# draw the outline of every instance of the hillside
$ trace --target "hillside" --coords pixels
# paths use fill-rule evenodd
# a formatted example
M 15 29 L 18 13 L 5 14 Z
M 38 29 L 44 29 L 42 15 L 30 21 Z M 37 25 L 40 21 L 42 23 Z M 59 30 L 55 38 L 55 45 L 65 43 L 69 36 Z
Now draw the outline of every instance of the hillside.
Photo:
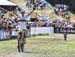
M 46 9 L 46 10 L 35 10 L 36 13 L 38 13 L 38 15 L 42 16 L 44 15 L 50 17 L 51 19 L 57 19 L 57 18 L 60 18 L 59 16 L 56 15 L 53 10 L 53 8 L 49 9 L 48 10 Z M 24 10 L 29 12 L 28 8 L 25 5 L 27 1 L 26 0 L 11 0 L 13 3 L 17 4 L 18 6 Z M 69 14 L 71 16 L 71 21 L 74 21 L 75 20 L 75 17 L 74 17 L 75 15 L 70 12 Z M 62 17 L 61 18 L 62 18 Z
M 37 10 L 35 12 L 37 12 L 41 17 L 42 15 L 50 16 L 51 15 L 52 16 L 52 19 L 55 16 L 55 17 L 58 17 L 54 13 L 52 13 L 53 12 L 53 9 L 48 9 L 48 10 Z M 24 0 L 11 0 L 13 3 L 16 3 L 18 6 L 21 7 L 23 10 L 25 10 L 25 11 L 28 10 L 27 7 L 25 5 L 27 1 L 26 0 L 24 1 Z M 51 13 L 51 14 L 50 14 Z M 54 15 L 54 16 L 53 16 Z
M 9 0 L 12 2 L 16 4 L 21 8 L 24 10 L 28 10 L 25 5 L 27 1 L 21 0 Z

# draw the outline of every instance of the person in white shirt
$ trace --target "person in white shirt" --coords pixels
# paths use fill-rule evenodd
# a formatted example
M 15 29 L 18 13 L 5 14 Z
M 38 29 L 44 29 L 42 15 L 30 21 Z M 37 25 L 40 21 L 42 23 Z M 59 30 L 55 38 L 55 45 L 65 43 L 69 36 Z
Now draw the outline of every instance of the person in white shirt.
M 27 31 L 26 23 L 26 19 L 30 16 L 28 15 L 32 15 L 31 14 L 35 9 L 34 7 L 33 10 L 28 14 L 27 15 L 24 11 L 20 13 L 22 14 L 18 16 L 18 23 L 17 24 L 19 25 L 16 26 L 18 31 L 18 40 L 17 38 L 18 42 L 18 47 L 17 45 L 18 49 L 18 52 L 24 52 L 24 44 L 26 44 L 26 31 L 27 33 L 26 29 Z

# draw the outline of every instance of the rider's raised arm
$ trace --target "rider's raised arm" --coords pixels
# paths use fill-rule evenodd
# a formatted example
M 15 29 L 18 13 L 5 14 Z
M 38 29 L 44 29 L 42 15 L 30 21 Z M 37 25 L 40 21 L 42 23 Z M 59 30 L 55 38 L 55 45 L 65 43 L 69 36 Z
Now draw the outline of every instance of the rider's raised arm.
M 33 7 L 33 9 L 28 15 L 28 16 L 32 14 L 30 13 L 33 13 L 36 7 Z

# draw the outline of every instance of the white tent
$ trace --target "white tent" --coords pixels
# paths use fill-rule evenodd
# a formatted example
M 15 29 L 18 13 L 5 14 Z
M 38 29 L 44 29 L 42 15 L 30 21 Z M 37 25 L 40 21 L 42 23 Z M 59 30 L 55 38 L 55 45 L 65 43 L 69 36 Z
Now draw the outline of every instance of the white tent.
M 52 5 L 48 2 L 45 0 L 39 0 L 44 3 L 50 8 L 52 8 Z
M 0 6 L 17 6 L 17 5 L 7 0 L 0 0 Z

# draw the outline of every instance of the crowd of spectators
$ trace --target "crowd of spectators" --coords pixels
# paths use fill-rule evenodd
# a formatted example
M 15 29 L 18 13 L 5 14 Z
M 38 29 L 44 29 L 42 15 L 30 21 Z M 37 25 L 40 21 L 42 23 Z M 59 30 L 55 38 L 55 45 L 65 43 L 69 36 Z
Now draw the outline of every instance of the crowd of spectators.
M 31 27 L 52 27 L 52 24 L 48 22 L 43 21 L 39 21 L 37 22 L 32 22 Z
M 21 11 L 18 12 L 21 12 L 17 15 L 19 16 L 15 16 L 11 14 L 10 15 L 9 17 L 5 18 L 3 14 L 0 18 L 0 35 L 4 35 L 2 36 L 0 36 L 0 39 L 4 38 L 4 39 L 8 38 L 9 39 L 11 37 L 12 31 L 16 30 L 16 27 L 12 25 L 16 24 L 18 19 L 26 18 L 27 23 L 27 27 L 30 32 L 30 27 L 54 27 L 54 32 L 57 32 L 55 33 L 59 32 L 63 31 L 61 30 L 65 27 L 65 23 L 67 28 L 68 28 L 73 31 L 75 30 L 75 23 L 70 23 L 63 19 L 59 19 L 52 21 L 39 20 L 37 21 L 38 20 L 31 22 L 30 18 L 26 17 L 22 17 L 21 13 L 22 15 Z M 26 13 L 23 14 L 28 15 Z M 72 29 L 73 29 L 74 30 L 72 30 Z
M 36 7 L 36 9 L 45 9 L 46 5 L 47 4 L 43 1 L 45 0 L 34 0 L 36 1 L 31 0 L 27 2 L 26 5 L 28 8 L 34 7 L 32 6 L 35 5 Z
M 10 36 L 12 32 L 13 28 L 14 30 L 13 26 L 16 22 L 16 17 L 12 16 L 14 15 L 9 15 L 11 16 L 6 18 L 2 15 L 0 18 L 0 40 L 2 38 L 6 39 L 4 38 L 10 38 L 12 36 Z
M 17 15 L 13 15 L 10 13 L 8 14 L 10 15 L 5 17 L 5 14 L 2 14 L 0 17 L 0 39 L 10 39 L 12 34 L 13 34 L 13 31 L 16 31 L 16 27 L 13 25 L 17 24 L 17 20 L 22 19 L 26 19 L 26 22 L 28 31 L 30 31 L 30 27 L 49 27 L 49 24 L 47 22 L 43 21 L 37 21 L 31 22 L 30 17 L 31 16 L 25 17 L 29 14 L 17 7 L 15 12 L 16 12 Z
M 62 16 L 68 13 L 69 6 L 62 4 L 57 4 L 56 3 L 55 8 L 54 10 L 55 14 L 59 15 L 63 15 Z
M 65 25 L 68 30 L 68 32 L 75 32 L 75 23 L 69 22 L 68 22 L 65 20 L 58 19 L 55 21 L 53 21 L 53 26 L 55 30 L 54 32 L 56 33 L 63 32 L 63 30 L 65 27 Z
M 55 33 L 60 32 L 62 31 L 62 30 L 65 26 L 66 24 L 66 27 L 70 29 L 70 30 L 73 29 L 72 31 L 74 31 L 75 29 L 75 23 L 72 23 L 68 22 L 64 19 L 60 20 L 62 19 L 59 19 L 52 21 L 38 20 L 39 21 L 36 20 L 32 22 L 30 16 L 27 17 L 25 16 L 29 14 L 24 11 L 22 11 L 22 9 L 18 7 L 17 7 L 15 12 L 16 14 L 16 16 L 15 16 L 11 14 L 8 14 L 11 16 L 4 17 L 4 14 L 1 14 L 0 17 L 0 39 L 6 39 L 7 37 L 7 39 L 11 38 L 12 31 L 16 31 L 16 27 L 13 25 L 17 24 L 17 20 L 20 19 L 26 19 L 26 22 L 27 26 L 26 24 L 28 31 L 30 31 L 30 27 L 54 27 L 54 32 L 57 32 Z M 37 0 L 39 2 L 37 3 L 41 3 L 39 1 L 41 0 Z M 55 11 L 56 11 L 57 14 L 57 7 Z M 61 10 L 59 7 L 60 11 L 61 11 Z M 66 10 L 65 8 L 64 11 Z M 63 9 L 63 8 L 62 7 L 62 9 Z M 2 12 L 1 11 L 1 13 L 2 13 Z M 16 34 L 17 34 L 17 33 L 16 32 Z

